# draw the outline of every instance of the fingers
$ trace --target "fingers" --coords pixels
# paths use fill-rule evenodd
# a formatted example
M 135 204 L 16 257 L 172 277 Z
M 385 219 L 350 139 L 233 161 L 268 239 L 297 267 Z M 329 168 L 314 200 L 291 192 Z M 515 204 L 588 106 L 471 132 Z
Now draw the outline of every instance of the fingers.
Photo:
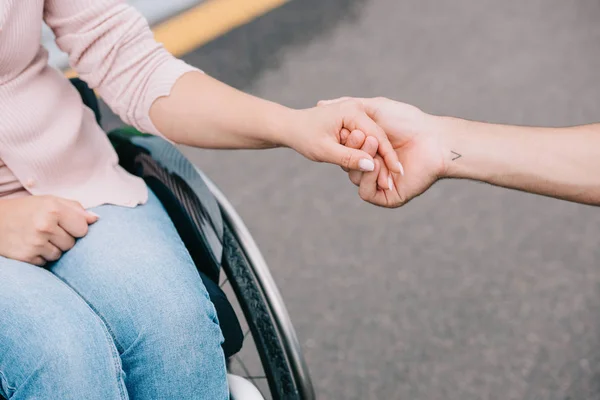
M 377 152 L 378 144 L 377 140 L 373 137 L 366 137 L 362 146 L 361 149 L 363 151 L 374 157 Z M 362 171 L 353 170 L 351 171 L 346 171 L 349 173 L 349 177 L 352 183 L 354 183 L 357 187 L 360 183 L 360 180 L 362 176 Z M 364 136 L 363 132 L 357 131 L 353 132 L 360 132 L 360 134 Z
M 380 164 L 380 171 L 376 181 L 378 187 L 385 189 L 391 190 L 391 191 L 395 190 L 395 184 L 393 180 L 392 174 L 389 174 L 385 165 Z M 360 171 L 349 171 L 348 175 L 351 182 L 357 186 L 359 186 L 362 178 L 364 174 Z
M 350 148 L 357 149 L 361 149 L 365 143 L 367 137 L 364 133 L 359 130 L 355 130 L 351 132 L 347 138 L 345 145 L 346 146 Z M 372 154 L 373 157 L 376 154 Z
M 379 145 L 379 143 L 375 137 L 369 136 L 367 136 L 362 146 L 361 150 L 362 150 L 367 153 L 373 157 L 375 157 L 376 156 Z
M 373 158 L 367 153 L 361 150 L 349 148 L 338 143 L 328 143 L 326 147 L 321 149 L 322 154 L 320 157 L 321 161 L 335 164 L 346 170 L 372 171 L 374 169 Z
M 50 262 L 58 260 L 61 256 L 62 255 L 62 251 L 50 242 L 46 242 L 46 243 L 40 250 L 40 255 L 45 261 Z
M 350 131 L 344 128 L 343 128 L 340 133 L 340 143 L 344 145 L 346 145 L 348 137 L 350 136 Z
M 363 177 L 363 173 L 364 172 L 352 170 L 354 171 L 349 171 L 348 175 L 350 180 L 354 185 L 359 186 L 361 181 L 362 175 Z
M 86 222 L 90 225 L 98 221 L 99 217 L 100 219 L 99 215 L 91 211 L 87 210 L 86 211 Z
M 348 147 L 354 149 L 361 149 L 365 143 L 367 137 L 362 131 L 356 130 L 350 133 L 347 129 L 342 129 L 342 137 L 344 136 L 343 131 L 347 132 L 346 141 L 341 143 Z M 376 149 L 374 153 L 366 152 L 373 157 L 376 153 Z M 345 172 L 349 172 L 348 168 L 342 167 Z M 375 140 L 376 143 L 376 139 Z
M 382 191 L 378 190 L 377 181 L 381 166 L 380 159 L 376 158 L 374 161 L 375 167 L 373 171 L 364 173 L 360 182 L 359 191 L 359 196 L 364 200 L 371 203 L 381 205 L 385 205 L 385 196 Z
M 81 204 L 75 201 L 60 199 L 61 202 L 64 207 L 62 211 L 59 215 L 59 226 L 70 235 L 75 238 L 80 238 L 86 235 L 88 231 L 88 225 L 95 223 L 99 218 L 99 216 L 93 212 L 87 211 L 81 206 Z
M 59 217 L 59 226 L 63 229 L 70 235 L 75 238 L 79 238 L 83 237 L 87 234 L 88 230 L 88 223 L 85 215 L 73 211 L 70 209 L 62 212 Z
M 343 104 L 349 104 L 345 107 L 351 107 L 354 109 L 350 111 L 344 111 L 344 127 L 354 130 L 360 130 L 368 136 L 374 136 L 379 142 L 378 152 L 383 158 L 388 169 L 393 172 L 401 173 L 400 163 L 397 155 L 387 136 L 381 127 L 374 122 L 367 114 L 364 110 L 364 107 L 360 101 L 349 101 Z
M 393 190 L 394 186 L 392 175 L 387 168 L 386 164 L 382 164 L 380 170 L 380 172 L 377 178 L 377 184 L 378 184 L 380 188 L 386 189 Z
M 93 224 L 99 219 L 98 215 L 90 211 L 85 210 L 79 202 L 71 200 L 64 199 L 60 199 L 61 203 L 70 208 L 74 211 L 85 217 L 87 224 Z
M 28 262 L 34 265 L 42 267 L 43 266 L 47 264 L 46 260 L 44 260 L 41 256 L 37 256 L 28 261 Z
M 318 106 L 324 106 L 341 103 L 347 103 L 349 107 L 357 107 L 362 111 L 366 112 L 371 122 L 367 121 L 364 117 L 358 117 L 361 121 L 356 121 L 356 125 L 353 129 L 362 129 L 367 135 L 376 137 L 379 142 L 379 153 L 384 159 L 388 170 L 399 174 L 404 175 L 404 170 L 386 134 L 377 124 L 373 122 L 378 110 L 384 102 L 389 101 L 388 99 L 382 97 L 372 98 L 359 98 L 341 97 L 333 100 L 323 100 L 318 102 Z M 387 183 L 382 187 L 388 187 Z M 348 121 L 352 126 L 352 121 Z
M 75 244 L 75 238 L 69 234 L 62 228 L 58 225 L 52 233 L 49 238 L 50 243 L 55 246 L 63 252 L 65 252 L 72 248 Z

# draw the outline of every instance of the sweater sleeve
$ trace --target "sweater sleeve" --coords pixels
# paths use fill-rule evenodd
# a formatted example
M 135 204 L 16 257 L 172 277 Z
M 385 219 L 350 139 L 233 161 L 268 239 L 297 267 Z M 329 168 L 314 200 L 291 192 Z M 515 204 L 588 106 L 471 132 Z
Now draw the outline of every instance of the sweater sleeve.
M 69 62 L 83 80 L 98 93 L 114 112 L 119 115 L 124 122 L 133 126 L 141 131 L 163 136 L 154 125 L 149 116 L 150 107 L 157 98 L 168 95 L 177 79 L 186 72 L 199 70 L 172 56 L 160 43 L 156 42 L 145 18 L 136 10 L 121 0 L 46 0 L 44 8 L 44 21 L 55 33 L 57 46 L 69 55 Z

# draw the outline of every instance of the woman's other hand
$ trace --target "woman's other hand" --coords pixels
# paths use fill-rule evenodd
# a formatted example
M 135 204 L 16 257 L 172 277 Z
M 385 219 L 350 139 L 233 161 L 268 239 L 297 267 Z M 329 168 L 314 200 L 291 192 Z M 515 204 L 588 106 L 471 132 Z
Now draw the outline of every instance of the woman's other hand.
M 78 202 L 58 198 L 51 196 L 31 196 L 23 198 L 0 200 L 0 256 L 41 266 L 49 262 L 58 260 L 62 254 L 73 247 L 77 238 L 81 238 L 87 234 L 89 225 L 97 221 L 99 216 L 85 210 Z

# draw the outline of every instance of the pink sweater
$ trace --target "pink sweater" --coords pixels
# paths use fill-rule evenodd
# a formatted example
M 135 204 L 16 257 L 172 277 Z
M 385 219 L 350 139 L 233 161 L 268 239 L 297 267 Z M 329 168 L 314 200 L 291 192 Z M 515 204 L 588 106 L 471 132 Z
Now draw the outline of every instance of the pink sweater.
M 156 42 L 144 18 L 122 0 L 0 0 L 0 196 L 52 195 L 77 200 L 87 208 L 103 204 L 114 204 L 132 207 L 147 201 L 147 190 L 142 180 L 129 174 L 119 166 L 116 154 L 102 129 L 98 125 L 91 110 L 84 106 L 77 92 L 61 72 L 47 66 L 47 52 L 41 45 L 42 19 L 53 30 L 59 48 L 69 54 L 70 64 L 80 75 L 126 123 L 146 132 L 160 135 L 149 118 L 149 109 L 155 99 L 168 94 L 176 80 L 184 73 L 196 69 L 175 58 Z

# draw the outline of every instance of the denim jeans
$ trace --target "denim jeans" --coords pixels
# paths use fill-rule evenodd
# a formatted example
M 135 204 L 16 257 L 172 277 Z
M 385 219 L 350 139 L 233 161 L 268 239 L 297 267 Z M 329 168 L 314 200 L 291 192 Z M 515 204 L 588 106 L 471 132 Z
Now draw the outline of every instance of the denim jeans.
M 228 399 L 225 362 L 221 346 L 223 339 L 214 307 L 190 257 L 167 214 L 154 194 L 150 193 L 148 203 L 133 209 L 109 205 L 93 208 L 101 219 L 90 227 L 88 235 L 81 239 L 56 262 L 44 268 L 0 257 L 0 394 L 12 400 L 38 399 L 85 400 L 127 399 L 144 400 Z

